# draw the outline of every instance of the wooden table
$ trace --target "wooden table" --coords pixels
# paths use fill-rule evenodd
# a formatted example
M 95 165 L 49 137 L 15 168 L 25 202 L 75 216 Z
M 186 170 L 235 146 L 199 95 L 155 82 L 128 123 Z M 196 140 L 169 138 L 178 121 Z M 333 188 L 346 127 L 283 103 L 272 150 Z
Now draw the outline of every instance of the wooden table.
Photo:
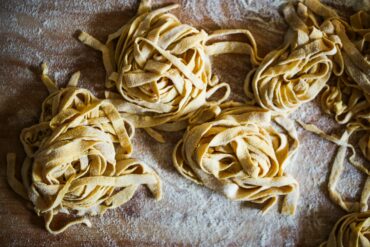
M 25 206 L 26 202 L 12 191 L 6 181 L 6 153 L 16 151 L 19 165 L 24 156 L 19 137 L 21 129 L 37 122 L 41 103 L 47 95 L 47 91 L 39 79 L 40 71 L 39 66 L 42 61 L 48 61 L 50 74 L 63 86 L 73 71 L 80 70 L 82 74 L 81 86 L 93 90 L 97 95 L 102 96 L 104 71 L 99 53 L 83 45 L 76 40 L 76 30 L 84 30 L 103 41 L 107 36 L 129 20 L 136 13 L 137 1 L 93 1 L 4 0 L 0 2 L 0 157 L 0 246 L 126 246 L 195 245 L 242 246 L 314 246 L 326 239 L 333 224 L 343 212 L 327 198 L 326 186 L 328 170 L 336 147 L 300 129 L 299 134 L 302 144 L 299 155 L 289 171 L 300 181 L 302 195 L 297 214 L 293 217 L 280 216 L 277 206 L 265 216 L 260 215 L 258 209 L 242 203 L 229 202 L 223 197 L 187 181 L 176 172 L 171 163 L 171 149 L 180 134 L 168 137 L 169 141 L 165 144 L 156 143 L 139 130 L 134 141 L 137 157 L 145 161 L 159 172 L 164 182 L 164 199 L 160 202 L 155 202 L 146 189 L 140 189 L 132 200 L 118 209 L 110 211 L 101 218 L 92 217 L 93 227 L 75 226 L 55 237 L 45 230 L 43 220 Z M 233 14 L 234 0 L 228 4 L 224 1 L 179 1 L 182 8 L 172 11 L 183 21 L 208 30 L 214 30 L 222 27 L 237 28 L 248 28 L 255 36 L 262 53 L 277 47 L 281 41 L 286 27 L 282 21 L 270 22 L 268 15 L 251 13 L 240 8 L 239 17 Z M 247 57 L 227 55 L 215 59 L 215 71 L 225 81 L 230 83 L 234 91 L 233 98 L 242 99 L 242 84 L 244 76 L 250 68 Z M 304 121 L 317 123 L 329 130 L 330 119 L 322 115 L 315 102 L 302 107 L 293 117 L 303 118 Z M 221 5 L 224 15 L 229 16 L 227 23 L 210 18 L 208 12 L 201 9 L 212 8 L 212 4 Z M 163 5 L 168 1 L 155 1 L 154 6 Z M 192 11 L 198 11 L 195 19 Z

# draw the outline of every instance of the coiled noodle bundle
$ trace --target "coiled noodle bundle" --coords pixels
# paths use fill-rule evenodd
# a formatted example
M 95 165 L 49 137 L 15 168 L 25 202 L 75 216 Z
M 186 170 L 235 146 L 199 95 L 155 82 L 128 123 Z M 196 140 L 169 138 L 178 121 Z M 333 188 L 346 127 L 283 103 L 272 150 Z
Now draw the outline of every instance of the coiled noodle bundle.
M 322 247 L 339 247 L 346 246 L 361 247 L 365 247 L 370 246 L 370 211 L 360 213 L 354 213 L 343 216 L 335 225 L 330 234 L 328 241 L 320 245 Z
M 59 90 L 47 75 L 47 68 L 44 64 L 42 79 L 49 89 L 50 95 L 45 100 L 42 106 L 42 111 L 39 123 L 23 130 L 21 134 L 21 140 L 27 155 L 21 169 L 22 183 L 16 179 L 15 154 L 8 154 L 8 181 L 12 188 L 19 194 L 32 202 L 35 212 L 45 218 L 46 229 L 53 234 L 60 233 L 72 225 L 81 223 L 91 226 L 90 222 L 85 215 L 103 214 L 108 208 L 116 208 L 131 199 L 139 185 L 146 185 L 159 200 L 161 196 L 161 181 L 157 174 L 149 167 L 135 159 L 131 158 L 132 148 L 130 138 L 134 134 L 132 126 L 127 121 L 120 117 L 119 113 L 111 103 L 97 99 L 88 90 L 75 87 L 80 73 L 73 74 L 68 87 Z M 63 214 L 67 216 L 67 220 L 61 224 L 55 224 L 55 216 Z
M 263 211 L 267 211 L 276 202 L 278 195 L 287 195 L 282 209 L 284 213 L 294 214 L 296 204 L 298 197 L 298 183 L 294 178 L 284 172 L 290 156 L 294 153 L 298 145 L 296 133 L 293 124 L 280 117 L 279 122 L 289 133 L 280 133 L 271 126 L 271 113 L 261 108 L 233 102 L 223 103 L 217 110 L 217 107 L 210 110 L 216 117 L 212 120 L 200 124 L 190 125 L 183 137 L 176 146 L 173 153 L 173 164 L 181 174 L 192 181 L 222 193 L 232 200 L 253 202 L 264 205 Z M 203 116 L 208 115 L 203 112 L 197 112 Z
M 245 81 L 244 88 L 246 95 L 251 102 L 256 103 L 262 107 L 280 113 L 288 113 L 294 111 L 302 104 L 314 99 L 326 84 L 332 73 L 333 67 L 332 57 L 336 55 L 340 42 L 337 36 L 333 34 L 333 25 L 329 22 L 324 22 L 319 24 L 314 14 L 303 3 L 298 2 L 296 6 L 290 3 L 286 5 L 283 12 L 286 21 L 290 27 L 285 36 L 285 40 L 281 48 L 273 51 L 266 55 L 260 65 L 249 73 Z M 333 71 L 337 72 L 337 66 Z
M 108 90 L 106 96 L 112 100 L 124 118 L 132 122 L 136 128 L 145 128 L 147 132 L 160 141 L 164 140 L 152 128 L 165 131 L 175 131 L 186 128 L 188 119 L 195 110 L 207 103 L 215 92 L 222 88 L 224 89 L 223 95 L 215 101 L 220 103 L 227 99 L 230 93 L 230 88 L 228 84 L 219 82 L 218 78 L 212 74 L 210 56 L 226 53 L 238 53 L 249 54 L 253 64 L 258 64 L 260 59 L 257 55 L 257 48 L 253 37 L 249 31 L 240 29 L 230 30 L 219 30 L 210 35 L 189 25 L 181 23 L 175 16 L 166 12 L 178 7 L 177 3 L 155 10 L 151 10 L 150 1 L 143 0 L 140 5 L 137 16 L 133 18 L 130 22 L 108 37 L 105 45 L 83 31 L 78 38 L 84 43 L 102 52 L 103 60 L 107 74 L 107 88 L 115 87 L 120 95 Z M 247 37 L 248 42 L 228 41 L 211 42 L 221 36 L 241 34 Z

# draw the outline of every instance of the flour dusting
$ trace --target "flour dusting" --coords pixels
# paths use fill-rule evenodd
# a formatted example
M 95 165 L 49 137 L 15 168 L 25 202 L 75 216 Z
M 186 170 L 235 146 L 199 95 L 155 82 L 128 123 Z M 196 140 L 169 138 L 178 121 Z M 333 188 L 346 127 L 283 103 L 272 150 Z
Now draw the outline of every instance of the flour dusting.
M 3 229 L 9 233 L 19 232 L 18 222 L 33 233 L 26 232 L 10 238 L 9 244 L 17 246 L 38 243 L 40 238 L 47 240 L 41 246 L 51 241 L 59 245 L 69 240 L 77 242 L 84 246 L 90 246 L 95 243 L 106 246 L 141 245 L 191 244 L 202 246 L 316 246 L 326 239 L 333 223 L 344 213 L 329 200 L 326 189 L 329 171 L 336 149 L 334 145 L 298 128 L 301 145 L 297 156 L 287 170 L 299 181 L 301 195 L 296 215 L 291 217 L 281 215 L 279 205 L 263 216 L 257 206 L 245 203 L 231 202 L 224 197 L 185 179 L 173 168 L 171 157 L 173 147 L 182 133 L 167 134 L 168 143 L 158 144 L 139 129 L 134 139 L 134 156 L 155 169 L 162 178 L 164 190 L 163 200 L 156 202 L 145 188 L 140 189 L 131 201 L 116 210 L 109 210 L 102 218 L 92 217 L 93 227 L 75 226 L 56 238 L 50 236 L 42 227 L 35 227 L 41 220 L 30 211 L 24 211 L 20 199 L 13 196 L 10 191 L 5 197 L 13 207 L 6 212 L 13 218 L 5 221 Z M 75 38 L 76 30 L 84 30 L 105 41 L 106 37 L 125 23 L 135 14 L 139 2 L 133 0 L 87 1 L 81 0 L 61 1 L 34 0 L 30 1 L 13 0 L 0 2 L 0 41 L 2 62 L 0 60 L 0 111 L 2 119 L 2 129 L 12 125 L 12 130 L 1 140 L 18 140 L 19 130 L 36 122 L 42 101 L 48 93 L 39 79 L 39 66 L 42 61 L 48 62 L 50 74 L 60 85 L 65 85 L 73 71 L 80 70 L 82 75 L 80 86 L 90 89 L 97 95 L 102 96 L 103 89 L 104 71 L 99 52 L 80 44 Z M 278 46 L 281 42 L 286 26 L 279 12 L 279 6 L 285 1 L 275 0 L 204 0 L 184 0 L 179 2 L 182 7 L 174 11 L 182 21 L 210 31 L 220 28 L 248 28 L 256 37 L 259 47 L 266 52 Z M 244 78 L 250 67 L 247 56 L 227 56 L 215 57 L 214 71 L 222 80 L 231 84 L 234 99 L 243 100 L 242 86 Z M 291 117 L 315 124 L 329 132 L 338 131 L 338 127 L 332 119 L 321 112 L 317 100 L 301 106 Z M 353 194 L 361 176 L 349 167 L 349 172 L 342 178 L 351 186 L 339 189 Z M 358 8 L 360 0 L 328 0 L 324 2 L 343 8 L 352 7 Z M 174 1 L 165 0 L 153 1 L 154 6 L 162 6 Z M 0 143 L 9 152 L 8 142 Z M 13 215 L 9 212 L 18 211 L 23 213 Z M 365 5 L 369 0 L 361 0 Z

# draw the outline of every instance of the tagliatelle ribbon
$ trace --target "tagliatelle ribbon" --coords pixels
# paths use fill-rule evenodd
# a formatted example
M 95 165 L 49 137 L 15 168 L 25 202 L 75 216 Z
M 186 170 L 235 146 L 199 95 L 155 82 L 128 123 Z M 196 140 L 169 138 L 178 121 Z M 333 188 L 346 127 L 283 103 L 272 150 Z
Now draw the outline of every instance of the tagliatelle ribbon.
M 139 185 L 146 185 L 157 199 L 161 199 L 161 181 L 157 174 L 148 166 L 131 157 L 132 147 L 130 139 L 134 133 L 134 129 L 128 121 L 121 117 L 115 107 L 109 101 L 96 99 L 88 90 L 76 88 L 80 73 L 73 74 L 67 88 L 59 89 L 47 74 L 47 66 L 43 64 L 42 80 L 49 90 L 50 94 L 42 104 L 42 111 L 39 123 L 28 128 L 23 129 L 20 138 L 27 156 L 21 167 L 21 182 L 16 178 L 15 153 L 8 154 L 7 178 L 12 189 L 26 199 L 32 202 L 35 212 L 45 218 L 45 226 L 50 233 L 57 234 L 65 230 L 72 225 L 82 223 L 90 227 L 92 225 L 85 215 L 103 214 L 107 209 L 118 207 L 132 198 Z M 60 226 L 56 226 L 54 218 L 57 215 L 64 215 L 69 219 Z
M 335 225 L 330 234 L 328 241 L 320 245 L 320 247 L 342 247 L 346 246 L 361 247 L 366 247 L 370 246 L 370 212 L 369 211 L 365 212 L 348 214 L 342 217 Z
M 298 146 L 297 136 L 293 123 L 282 117 L 275 117 L 276 122 L 288 133 L 278 132 L 271 124 L 271 112 L 255 106 L 248 106 L 235 102 L 227 102 L 222 104 L 200 109 L 191 120 L 194 124 L 189 126 L 183 137 L 176 146 L 173 153 L 173 164 L 182 175 L 192 181 L 224 194 L 229 199 L 239 201 L 245 201 L 262 204 L 264 212 L 276 203 L 278 196 L 285 195 L 282 211 L 287 214 L 294 214 L 299 194 L 297 181 L 291 176 L 285 173 L 285 167 Z M 207 119 L 204 123 L 201 119 Z
M 283 114 L 291 112 L 298 108 L 303 103 L 310 101 L 316 97 L 326 84 L 332 73 L 339 73 L 342 67 L 342 58 L 337 55 L 338 47 L 342 46 L 339 37 L 333 33 L 334 28 L 331 22 L 327 22 L 319 23 L 314 14 L 307 7 L 304 3 L 299 2 L 295 5 L 289 3 L 285 6 L 283 11 L 285 19 L 290 27 L 285 36 L 285 40 L 282 46 L 266 55 L 260 65 L 249 73 L 245 79 L 244 90 L 249 102 L 257 104 L 264 108 Z M 338 64 L 333 64 L 333 60 L 335 60 Z
M 370 162 L 370 128 L 369 123 L 370 111 L 369 96 L 370 76 L 369 49 L 367 48 L 370 40 L 370 16 L 361 10 L 350 18 L 350 24 L 336 17 L 328 11 L 324 11 L 328 14 L 322 15 L 330 18 L 334 24 L 335 30 L 342 41 L 342 48 L 341 51 L 344 63 L 344 68 L 338 75 L 336 85 L 326 85 L 323 93 L 321 97 L 321 103 L 322 107 L 326 113 L 333 115 L 338 123 L 346 125 L 346 129 L 340 138 L 328 135 L 313 125 L 301 124 L 304 128 L 325 138 L 339 145 L 339 148 L 331 169 L 328 186 L 329 195 L 332 200 L 348 212 L 356 212 L 346 215 L 337 222 L 332 231 L 327 242 L 320 245 L 324 247 L 355 246 L 370 246 L 369 227 L 370 221 L 368 207 L 368 200 L 370 196 L 370 170 L 363 164 L 357 161 L 355 148 L 348 143 L 351 135 L 355 132 L 361 131 L 363 134 L 358 143 L 358 145 L 364 158 Z M 345 200 L 336 189 L 337 184 L 344 169 L 344 162 L 348 148 L 351 150 L 352 154 L 349 158 L 350 163 L 368 177 L 362 189 L 361 195 L 358 201 Z M 328 9 L 326 6 L 320 5 L 320 9 Z M 314 3 L 318 1 L 311 1 Z
M 370 106 L 369 102 L 370 84 L 370 74 L 369 51 L 367 47 L 370 36 L 370 16 L 366 13 L 361 11 L 352 16 L 350 24 L 340 18 L 335 11 L 316 0 L 306 0 L 305 3 L 313 13 L 325 19 L 324 23 L 331 23 L 333 27 L 332 32 L 341 40 L 337 55 L 337 63 L 339 68 L 335 74 L 337 81 L 335 85 L 325 85 L 323 93 L 321 97 L 321 104 L 324 111 L 330 115 L 334 115 L 335 119 L 338 123 L 346 125 L 346 129 L 340 138 L 326 134 L 315 126 L 302 123 L 301 124 L 305 129 L 317 134 L 328 140 L 333 142 L 340 146 L 332 167 L 329 179 L 328 187 L 330 198 L 348 212 L 368 211 L 368 199 L 370 195 L 370 173 L 368 167 L 357 161 L 355 148 L 348 143 L 351 135 L 355 132 L 365 132 L 359 142 L 359 147 L 365 159 L 370 161 L 369 143 L 370 133 L 369 118 L 370 120 Z M 343 199 L 336 189 L 337 184 L 344 169 L 344 164 L 347 148 L 351 150 L 352 154 L 349 159 L 350 163 L 360 171 L 367 175 L 367 179 L 362 191 L 361 197 L 359 201 L 351 201 Z
M 345 70 L 340 74 L 336 85 L 327 85 L 321 99 L 323 109 L 326 112 L 334 115 L 338 123 L 345 124 L 355 121 L 368 121 L 370 114 L 370 52 L 369 48 L 370 42 L 370 15 L 362 11 L 360 11 L 350 18 L 351 22 L 348 24 L 342 20 L 333 18 L 332 22 L 335 23 L 335 29 L 343 43 L 343 51 L 344 65 Z
M 210 101 L 215 92 L 221 89 L 225 90 L 223 95 L 216 101 L 220 103 L 227 99 L 230 93 L 230 88 L 228 84 L 219 82 L 218 77 L 212 74 L 210 56 L 226 53 L 236 53 L 249 54 L 253 65 L 258 65 L 261 59 L 257 54 L 257 46 L 251 33 L 247 30 L 242 29 L 226 30 L 219 30 L 209 35 L 204 31 L 182 23 L 173 15 L 166 12 L 178 7 L 177 3 L 151 11 L 150 1 L 142 0 L 137 15 L 128 23 L 114 33 L 109 35 L 107 41 L 103 44 L 83 31 L 79 36 L 80 41 L 102 52 L 103 60 L 107 75 L 106 88 L 115 87 L 119 94 L 107 90 L 106 97 L 114 103 L 124 118 L 132 122 L 136 128 L 144 128 L 153 137 L 159 141 L 164 141 L 163 137 L 155 130 L 170 131 L 176 131 L 186 128 L 187 122 L 193 112 Z M 236 34 L 243 35 L 247 38 L 247 42 L 233 41 L 214 41 L 222 36 Z
M 350 125 L 340 138 L 330 135 L 325 133 L 314 125 L 310 124 L 306 124 L 300 121 L 299 122 L 303 128 L 324 138 L 338 145 L 339 148 L 331 169 L 328 186 L 329 196 L 331 200 L 343 208 L 345 211 L 349 212 L 368 211 L 368 200 L 370 196 L 370 170 L 360 162 L 357 161 L 355 148 L 350 144 L 348 142 L 350 136 L 355 132 L 360 131 L 364 131 L 364 126 L 356 124 Z M 359 202 L 346 200 L 339 193 L 336 188 L 344 169 L 344 162 L 346 155 L 347 147 L 351 150 L 352 154 L 349 159 L 350 163 L 360 171 L 368 176 L 368 177 L 362 190 L 361 197 Z M 360 148 L 364 156 L 367 160 L 370 160 L 369 143 L 369 135 L 365 135 L 360 139 L 359 144 Z

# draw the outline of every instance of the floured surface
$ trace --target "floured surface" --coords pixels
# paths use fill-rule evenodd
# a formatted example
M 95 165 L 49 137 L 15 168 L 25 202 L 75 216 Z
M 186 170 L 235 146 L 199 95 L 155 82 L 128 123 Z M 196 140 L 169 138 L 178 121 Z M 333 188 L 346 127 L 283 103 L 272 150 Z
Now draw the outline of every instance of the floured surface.
M 57 82 L 65 84 L 72 72 L 79 69 L 82 74 L 82 86 L 91 89 L 101 97 L 103 88 L 104 72 L 99 53 L 79 43 L 75 38 L 75 31 L 79 29 L 86 31 L 104 41 L 107 34 L 112 33 L 131 18 L 136 11 L 138 1 L 81 1 L 59 1 L 55 3 L 43 0 L 23 1 L 0 1 L 0 93 L 0 146 L 1 167 L 0 174 L 0 242 L 10 245 L 48 246 L 52 240 L 57 246 L 70 243 L 101 246 L 182 244 L 232 246 L 315 246 L 326 239 L 333 224 L 344 212 L 328 200 L 326 185 L 330 167 L 336 150 L 335 146 L 299 128 L 301 145 L 298 154 L 287 170 L 300 182 L 301 196 L 296 215 L 292 217 L 281 216 L 276 206 L 263 217 L 254 205 L 231 201 L 185 179 L 173 168 L 171 159 L 172 149 L 182 133 L 169 135 L 167 144 L 157 144 L 142 131 L 138 130 L 134 140 L 135 152 L 134 156 L 144 161 L 158 171 L 164 183 L 164 198 L 157 203 L 144 188 L 140 189 L 132 200 L 118 209 L 106 213 L 102 218 L 92 217 L 93 227 L 75 226 L 57 236 L 49 235 L 43 227 L 43 220 L 25 207 L 25 202 L 11 191 L 6 182 L 6 169 L 5 156 L 7 152 L 16 150 L 19 158 L 23 158 L 22 148 L 18 138 L 21 129 L 37 121 L 41 103 L 48 93 L 39 79 L 39 65 L 43 60 L 49 63 L 49 70 Z M 286 27 L 277 11 L 281 1 L 274 0 L 252 1 L 207 1 L 183 0 L 180 9 L 173 11 L 182 21 L 210 31 L 219 28 L 249 28 L 254 35 L 263 53 L 279 46 Z M 225 81 L 230 83 L 234 92 L 232 98 L 243 99 L 242 88 L 244 76 L 250 68 L 247 57 L 225 55 L 214 59 L 216 73 Z M 316 124 L 328 131 L 339 130 L 330 118 L 321 113 L 317 101 L 299 107 L 292 117 Z M 354 195 L 362 179 L 354 169 L 350 168 L 343 179 L 349 188 L 340 188 L 345 194 Z M 356 1 L 330 0 L 334 4 L 342 3 L 341 7 L 346 8 Z M 170 2 L 166 1 L 154 1 L 155 6 Z

